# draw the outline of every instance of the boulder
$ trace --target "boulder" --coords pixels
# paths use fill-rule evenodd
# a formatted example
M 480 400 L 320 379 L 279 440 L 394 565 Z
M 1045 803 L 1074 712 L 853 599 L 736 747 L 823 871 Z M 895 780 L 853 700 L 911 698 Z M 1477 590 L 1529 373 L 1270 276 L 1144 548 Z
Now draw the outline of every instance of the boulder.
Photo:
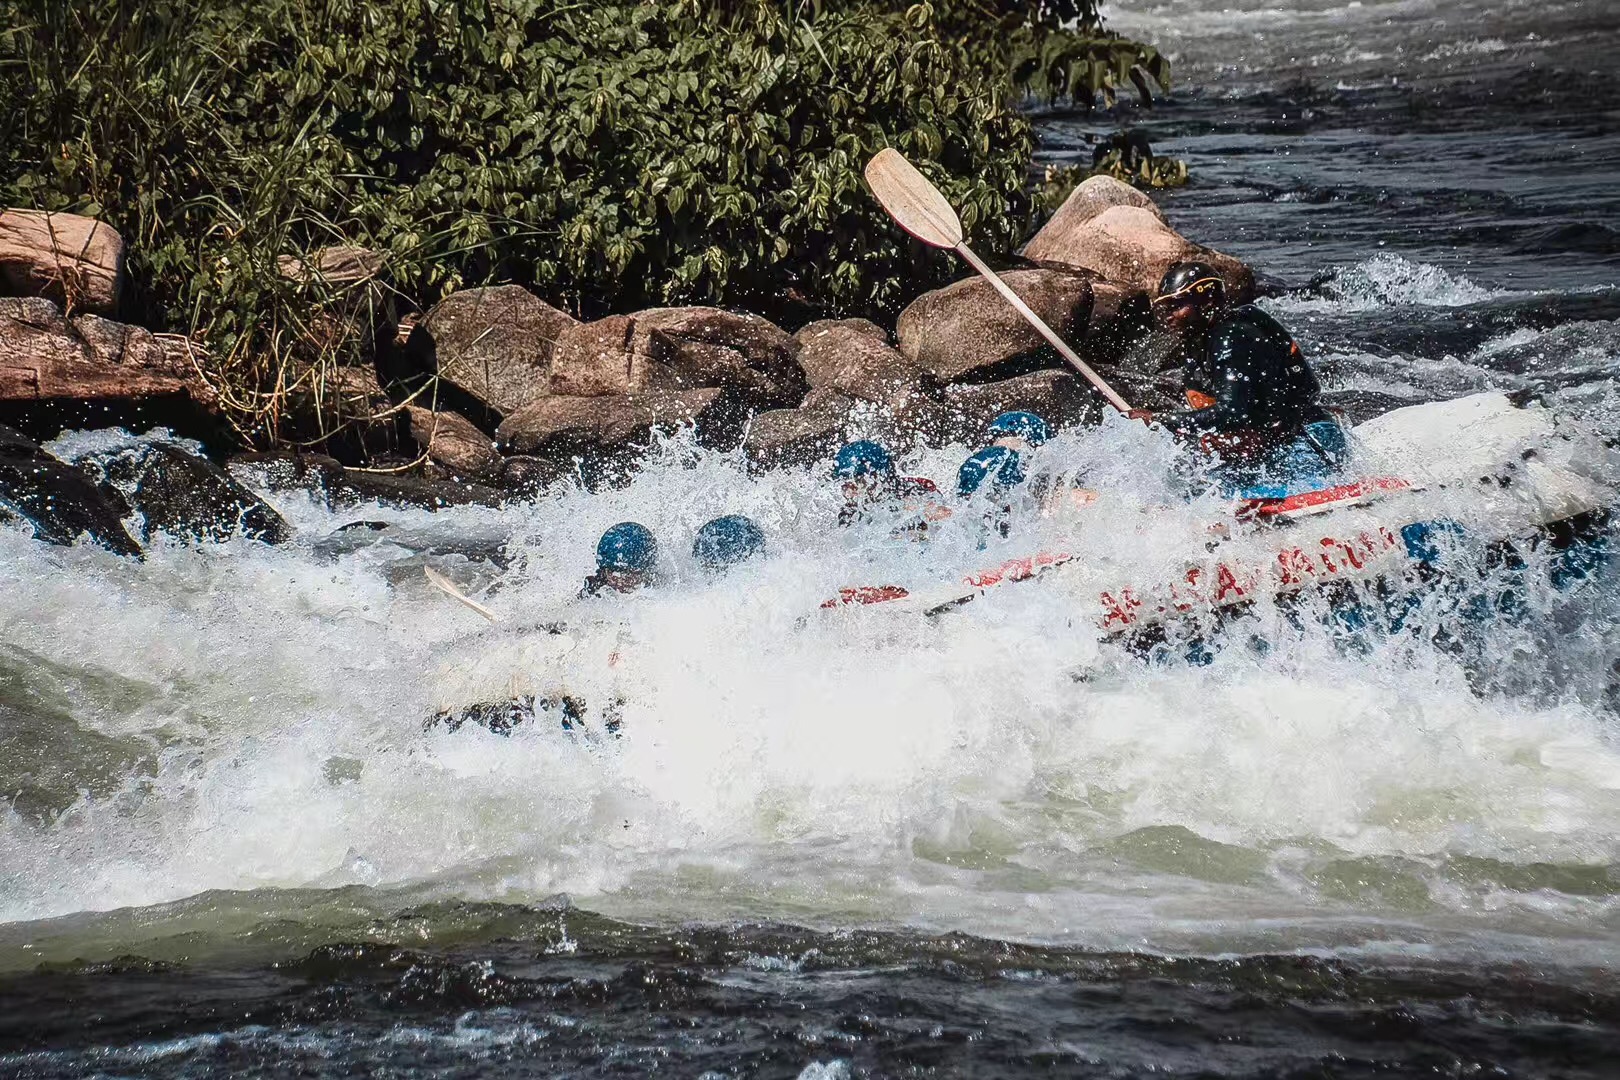
M 700 444 L 722 449 L 734 447 L 741 433 L 742 410 L 734 397 L 717 387 L 686 390 L 659 390 L 629 395 L 582 397 L 562 394 L 543 398 L 504 420 L 496 433 L 503 451 L 554 457 L 632 449 L 647 445 L 654 431 L 670 431 L 686 424 L 695 425 Z
M 183 338 L 167 335 L 159 337 L 143 329 L 91 315 L 64 318 L 52 302 L 39 298 L 0 298 L 0 400 L 131 398 L 182 393 L 205 405 L 214 402 L 214 393 L 201 378 L 193 358 L 197 348 Z
M 550 389 L 553 394 L 572 396 L 618 395 L 687 388 L 718 387 L 729 389 L 756 408 L 795 404 L 810 388 L 796 360 L 798 342 L 762 317 L 707 307 L 653 308 L 628 316 L 614 316 L 581 326 L 561 338 L 553 360 Z
M 210 461 L 169 443 L 143 443 L 102 454 L 87 455 L 78 462 L 81 468 L 99 473 L 104 483 L 112 485 L 143 518 L 142 539 L 149 540 L 156 531 L 201 542 L 229 540 L 239 535 L 273 544 L 289 539 L 293 530 L 273 508 Z
M 817 320 L 805 326 L 793 336 L 799 344 L 798 361 L 812 390 L 831 390 L 872 402 L 884 403 L 933 376 L 889 344 L 888 335 L 876 324 L 864 319 Z
M 644 333 L 638 333 L 635 316 L 617 315 L 569 328 L 559 336 L 551 367 L 549 393 L 565 397 L 611 396 L 681 389 L 690 385 L 669 365 L 670 351 Z
M 436 411 L 412 404 L 406 408 L 411 436 L 431 460 L 457 475 L 481 480 L 498 481 L 504 470 L 504 464 L 492 439 L 464 417 L 452 411 Z
M 0 210 L 0 291 L 16 296 L 40 296 L 52 299 L 70 311 L 115 314 L 123 286 L 124 244 L 118 232 L 104 223 L 80 215 L 16 209 Z
M 433 479 L 392 472 L 374 472 L 358 469 L 342 469 L 327 491 L 328 503 L 335 509 L 355 506 L 368 500 L 391 506 L 436 510 L 465 505 L 499 506 L 505 504 L 506 494 L 502 489 L 468 481 Z
M 456 505 L 503 505 L 506 492 L 485 485 L 463 481 L 437 481 L 401 473 L 344 468 L 336 459 L 324 455 L 279 451 L 266 453 L 245 453 L 232 458 L 229 468 L 253 476 L 273 491 L 297 491 L 315 495 L 333 509 L 345 509 L 370 501 L 392 506 L 437 510 Z
M 1118 206 L 1136 207 L 1148 211 L 1163 221 L 1163 214 L 1149 196 L 1128 184 L 1110 176 L 1099 175 L 1088 178 L 1076 186 L 1053 216 L 1026 245 L 1022 252 L 1025 258 L 1038 262 L 1048 261 L 1067 262 L 1062 253 L 1074 248 L 1073 232 L 1106 210 Z
M 572 475 L 574 471 L 574 461 L 526 455 L 510 455 L 503 458 L 504 466 L 501 478 L 503 488 L 514 495 L 524 497 L 534 497 L 550 485 L 565 476 Z
M 402 381 L 434 374 L 458 387 L 495 414 L 507 415 L 546 395 L 556 343 L 568 331 L 578 325 L 576 320 L 517 285 L 467 289 L 452 294 L 437 304 L 411 331 L 404 350 Z
M 98 486 L 86 473 L 45 453 L 37 444 L 12 429 L 0 426 L 0 523 L 25 526 L 38 541 L 69 546 L 83 536 L 119 555 L 140 555 L 140 548 L 123 527 L 122 519 L 130 511 L 115 494 Z
M 901 354 L 942 382 L 986 381 L 1035 366 L 1051 366 L 1062 361 L 1054 355 L 1043 357 L 1041 350 L 1051 351 L 1037 331 L 986 281 L 976 276 L 921 295 L 901 312 L 896 330 Z M 1087 324 L 1092 304 L 1091 275 L 1060 267 L 1004 271 L 1000 276 L 1028 306 L 1066 340 L 1074 338 Z
M 858 405 L 857 398 L 835 389 L 819 389 L 812 392 L 799 408 L 764 411 L 753 416 L 743 444 L 744 451 L 750 463 L 759 468 L 774 468 L 786 465 L 806 465 L 832 456 L 848 437 L 851 411 Z
M 1111 282 L 1095 281 L 1093 285 L 1093 305 L 1083 335 L 1075 344 L 1077 350 L 1094 368 L 1115 365 L 1139 342 L 1153 330 L 1153 319 L 1150 295 L 1143 290 Z
M 1195 260 L 1208 262 L 1225 280 L 1230 298 L 1241 304 L 1253 298 L 1254 272 L 1239 260 L 1191 242 L 1169 226 L 1155 209 L 1123 205 L 1106 208 L 1095 216 L 1037 246 L 1033 241 L 1025 251 L 1026 257 L 1083 268 L 1106 280 L 1154 295 L 1165 272 L 1176 263 Z
M 1070 371 L 1044 370 L 990 383 L 948 386 L 939 401 L 920 401 L 897 415 L 897 425 L 905 436 L 938 445 L 953 442 L 981 445 L 989 422 L 1002 412 L 1020 410 L 1035 412 L 1055 428 L 1096 423 L 1107 406 L 1082 378 Z

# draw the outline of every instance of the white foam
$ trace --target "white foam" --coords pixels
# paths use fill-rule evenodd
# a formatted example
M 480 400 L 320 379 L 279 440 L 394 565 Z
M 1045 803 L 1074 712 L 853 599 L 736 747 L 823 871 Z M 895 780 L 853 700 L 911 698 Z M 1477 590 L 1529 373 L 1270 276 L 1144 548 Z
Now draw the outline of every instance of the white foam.
M 1327 312 L 1354 312 L 1394 306 L 1462 307 L 1510 295 L 1507 291 L 1484 287 L 1432 264 L 1412 262 L 1396 254 L 1384 252 L 1349 267 L 1340 268 L 1321 288 L 1319 295 L 1300 294 L 1264 299 L 1260 303 L 1265 309 L 1278 313 Z
M 1279 947 L 1366 943 L 1389 912 L 1319 893 L 1285 851 L 1301 848 L 1438 866 L 1455 854 L 1518 862 L 1615 863 L 1620 816 L 1611 784 L 1620 762 L 1600 714 L 1582 703 L 1475 697 L 1449 653 L 1395 641 L 1367 655 L 1337 650 L 1326 631 L 1271 622 L 1269 656 L 1230 650 L 1209 668 L 1149 664 L 1103 649 L 1061 593 L 1024 585 L 938 621 L 818 608 L 842 584 L 937 582 L 949 569 L 1049 548 L 1061 538 L 1129 575 L 1169 576 L 1219 506 L 1174 499 L 1167 439 L 1120 420 L 1042 449 L 1050 466 L 1083 470 L 1108 496 L 1073 531 L 1036 519 L 978 553 L 979 530 L 962 521 L 927 547 L 832 527 L 836 495 L 819 475 L 749 475 L 737 456 L 700 453 L 676 439 L 630 489 L 562 492 L 525 507 L 397 513 L 430 535 L 505 529 L 509 568 L 445 557 L 437 563 L 504 619 L 496 628 L 426 587 L 417 555 L 389 543 L 331 560 L 313 542 L 342 519 L 306 501 L 291 507 L 302 538 L 280 549 L 244 541 L 202 548 L 159 543 L 142 563 L 0 535 L 0 621 L 14 650 L 0 659 L 58 697 L 84 731 L 114 741 L 138 762 L 104 784 L 84 761 L 85 791 L 46 825 L 15 814 L 0 823 L 0 919 L 13 920 L 171 900 L 213 889 L 424 882 L 444 896 L 530 901 L 566 891 L 583 907 L 654 920 L 740 916 L 922 925 L 1113 947 L 1217 947 L 1262 939 Z M 602 703 L 623 697 L 624 738 L 587 740 L 535 723 L 504 739 L 475 728 L 424 733 L 423 722 L 439 704 L 500 693 L 517 681 Z M 666 585 L 635 597 L 575 601 L 600 531 L 625 518 L 645 521 L 665 543 Z M 699 523 L 727 511 L 752 515 L 769 535 L 770 557 L 718 582 L 699 574 L 686 550 Z M 1580 911 L 1477 913 L 1465 896 L 1443 914 L 1523 935 L 1580 932 Z M 964 447 L 906 462 L 946 486 Z M 1168 828 L 1198 849 L 1167 855 L 1137 832 Z M 1521 638 L 1505 631 L 1498 646 L 1505 664 Z M 561 619 L 566 636 L 534 629 Z

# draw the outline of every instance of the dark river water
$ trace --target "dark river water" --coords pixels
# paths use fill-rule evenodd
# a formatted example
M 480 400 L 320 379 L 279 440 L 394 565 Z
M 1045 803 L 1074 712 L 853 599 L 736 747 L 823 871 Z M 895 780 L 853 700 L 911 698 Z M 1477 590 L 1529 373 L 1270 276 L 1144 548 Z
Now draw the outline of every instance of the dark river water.
M 1611 578 L 1512 627 L 1482 627 L 1470 661 L 1416 644 L 1358 653 L 1309 633 L 1264 655 L 1187 668 L 1092 655 L 1082 680 L 1059 613 L 1035 597 L 1009 617 L 913 637 L 848 640 L 798 618 L 806 600 L 888 553 L 833 548 L 797 476 L 748 477 L 738 463 L 675 449 L 628 492 L 571 493 L 526 509 L 341 512 L 289 495 L 277 503 L 306 537 L 381 515 L 420 544 L 158 547 L 143 565 L 0 535 L 0 887 L 0 1076 L 755 1076 L 1592 1077 L 1620 1075 L 1620 725 L 1614 676 L 1620 589 Z M 1254 264 L 1336 401 L 1358 420 L 1413 403 L 1501 389 L 1611 436 L 1620 425 L 1620 13 L 1612 3 L 1385 0 L 1211 4 L 1112 4 L 1111 26 L 1162 45 L 1178 75 L 1171 97 L 1130 119 L 1191 166 L 1192 184 L 1157 197 L 1182 232 Z M 729 509 L 750 513 L 807 556 L 733 597 L 681 586 L 635 610 L 628 632 L 649 645 L 639 691 L 587 672 L 585 690 L 628 698 L 623 740 L 423 733 L 433 708 L 572 650 L 573 671 L 623 647 L 620 627 L 566 637 L 493 631 L 422 587 L 419 549 L 500 547 L 500 561 L 445 555 L 438 565 L 532 626 L 566 607 L 603 525 L 633 516 L 670 531 Z M 1105 118 L 1042 116 L 1044 159 L 1085 161 Z M 58 442 L 64 455 L 115 437 L 89 433 Z M 944 476 L 962 449 L 913 463 Z

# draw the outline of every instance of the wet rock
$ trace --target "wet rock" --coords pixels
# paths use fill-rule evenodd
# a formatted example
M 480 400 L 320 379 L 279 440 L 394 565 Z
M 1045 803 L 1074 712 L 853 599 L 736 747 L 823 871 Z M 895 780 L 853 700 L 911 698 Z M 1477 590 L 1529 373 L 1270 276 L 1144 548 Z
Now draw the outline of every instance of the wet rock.
M 289 539 L 293 530 L 273 508 L 214 463 L 168 443 L 145 443 L 107 453 L 88 456 L 79 462 L 82 468 L 99 472 L 105 483 L 115 487 L 143 519 L 142 540 L 149 540 L 156 531 L 201 542 L 223 542 L 239 535 L 273 544 Z
M 914 438 L 936 445 L 958 441 L 976 445 L 982 441 L 989 422 L 1004 411 L 1021 410 L 1037 413 L 1055 428 L 1097 423 L 1107 405 L 1077 374 L 1069 371 L 1043 370 L 995 382 L 947 387 L 941 400 L 919 402 L 901 415 L 900 420 Z
M 852 411 L 857 405 L 857 399 L 836 389 L 819 389 L 812 392 L 799 408 L 764 411 L 752 417 L 743 445 L 748 461 L 757 468 L 772 468 L 788 465 L 806 465 L 832 456 L 847 438 Z
M 985 381 L 1031 367 L 1063 362 L 1055 355 L 1042 359 L 1041 350 L 1050 350 L 1038 332 L 986 281 L 976 276 L 919 296 L 900 313 L 897 329 L 900 353 L 942 382 Z M 1065 340 L 1075 339 L 1087 324 L 1092 304 L 1091 274 L 1060 268 L 1039 268 L 1002 272 L 1001 279 Z
M 273 493 L 302 492 L 317 495 L 324 499 L 328 490 L 340 482 L 344 469 L 338 460 L 329 456 L 298 451 L 273 451 L 269 452 L 247 452 L 235 455 L 226 464 L 227 471 L 234 476 L 247 476 L 255 485 L 264 487 Z
M 75 312 L 115 314 L 123 287 L 124 243 L 117 231 L 104 223 L 80 215 L 16 209 L 0 210 L 0 289 L 13 296 L 44 296 Z
M 214 394 L 198 374 L 193 346 L 177 336 L 158 337 L 143 329 L 87 314 L 65 319 L 53 302 L 40 298 L 0 298 L 0 401 L 13 400 L 134 398 L 185 393 L 202 405 L 213 403 Z
M 505 504 L 508 495 L 502 489 L 465 480 L 429 478 L 402 473 L 374 472 L 357 469 L 346 469 L 329 493 L 331 505 L 338 508 L 374 501 L 384 505 L 435 510 L 467 505 L 500 506 Z
M 511 494 L 521 497 L 533 497 L 564 477 L 574 475 L 575 467 L 573 460 L 563 460 L 527 455 L 514 454 L 504 458 L 504 466 L 501 478 L 501 486 Z
M 517 285 L 467 289 L 452 294 L 436 305 L 410 332 L 404 352 L 404 379 L 436 374 L 497 414 L 507 415 L 546 395 L 556 344 L 578 322 Z
M 799 344 L 798 361 L 812 390 L 831 390 L 868 401 L 883 403 L 933 377 L 890 345 L 886 331 L 865 319 L 818 320 L 807 325 L 793 336 Z
M 257 475 L 272 492 L 300 491 L 312 494 L 333 509 L 342 509 L 373 501 L 390 506 L 435 510 L 459 505 L 503 505 L 507 494 L 500 489 L 467 481 L 434 480 L 401 472 L 346 468 L 335 459 L 324 455 L 284 452 L 240 454 L 231 460 L 229 468 Z
M 1156 209 L 1123 205 L 1110 207 L 1038 245 L 1032 242 L 1025 252 L 1026 257 L 1083 268 L 1106 280 L 1154 295 L 1165 272 L 1177 262 L 1197 260 L 1209 263 L 1223 278 L 1234 302 L 1247 302 L 1254 294 L 1254 276 L 1251 269 L 1235 258 L 1191 242 L 1167 224 Z
M 1116 365 L 1154 329 L 1150 295 L 1145 291 L 1111 282 L 1095 281 L 1093 285 L 1093 304 L 1085 330 L 1077 349 L 1085 359 L 1095 367 Z
M 638 335 L 634 316 L 617 315 L 570 328 L 561 334 L 554 353 L 548 392 L 563 397 L 583 397 L 636 394 L 652 391 L 681 389 L 687 385 L 670 365 L 668 351 L 644 334 Z
M 504 451 L 563 459 L 575 454 L 634 449 L 646 445 L 655 431 L 666 432 L 687 424 L 695 426 L 700 444 L 721 449 L 734 448 L 740 438 L 744 411 L 735 397 L 718 388 L 696 389 L 595 397 L 555 396 L 544 398 L 504 420 L 496 433 Z
M 122 519 L 129 512 L 114 493 L 101 488 L 84 472 L 45 453 L 38 445 L 12 429 L 0 425 L 0 523 L 27 526 L 39 541 L 68 546 L 86 535 L 97 544 L 121 555 L 140 555 L 140 548 L 123 527 Z
M 576 397 L 633 394 L 649 391 L 717 387 L 729 389 L 758 409 L 797 403 L 810 387 L 795 358 L 799 346 L 788 334 L 760 317 L 709 307 L 656 308 L 630 315 L 611 317 L 578 327 L 561 337 L 553 360 L 550 389 L 553 394 Z
M 1128 184 L 1109 176 L 1092 176 L 1078 184 L 1053 216 L 1026 245 L 1022 253 L 1025 258 L 1038 262 L 1047 261 L 1066 262 L 1063 253 L 1076 247 L 1075 232 L 1102 212 L 1116 206 L 1134 207 L 1148 211 L 1163 221 L 1163 214 L 1149 196 Z
M 431 460 L 457 475 L 484 481 L 498 481 L 504 470 L 504 464 L 493 440 L 466 418 L 454 412 L 433 410 L 414 405 L 406 407 L 411 436 Z
M 43 455 L 43 451 L 37 442 L 16 429 L 0 424 L 0 457 L 30 459 Z

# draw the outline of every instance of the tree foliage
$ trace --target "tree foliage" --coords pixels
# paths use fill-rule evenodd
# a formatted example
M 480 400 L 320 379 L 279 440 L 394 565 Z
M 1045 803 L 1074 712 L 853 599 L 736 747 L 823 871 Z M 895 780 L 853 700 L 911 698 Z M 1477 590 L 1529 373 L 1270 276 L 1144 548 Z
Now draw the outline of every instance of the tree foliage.
M 1025 92 L 1088 105 L 1130 83 L 1169 78 L 1154 50 L 1103 33 L 1089 0 L 886 2 L 879 0 L 682 0 L 659 4 L 600 4 L 545 0 L 0 0 L 0 201 L 104 217 L 127 237 L 135 314 L 151 324 L 198 334 L 250 437 L 272 442 L 289 395 L 319 393 L 307 375 L 355 344 L 315 332 L 323 317 L 353 304 L 339 286 L 287 279 L 277 266 L 329 244 L 361 244 L 387 253 L 387 278 L 409 304 L 425 306 L 454 287 L 512 280 L 585 316 L 665 302 L 721 302 L 776 312 L 787 298 L 818 309 L 873 313 L 890 310 L 949 271 L 891 227 L 865 191 L 859 169 L 877 148 L 896 145 L 942 185 L 978 245 L 1002 253 L 1020 241 L 1033 213 L 1026 186 L 1034 139 L 1019 106 Z

